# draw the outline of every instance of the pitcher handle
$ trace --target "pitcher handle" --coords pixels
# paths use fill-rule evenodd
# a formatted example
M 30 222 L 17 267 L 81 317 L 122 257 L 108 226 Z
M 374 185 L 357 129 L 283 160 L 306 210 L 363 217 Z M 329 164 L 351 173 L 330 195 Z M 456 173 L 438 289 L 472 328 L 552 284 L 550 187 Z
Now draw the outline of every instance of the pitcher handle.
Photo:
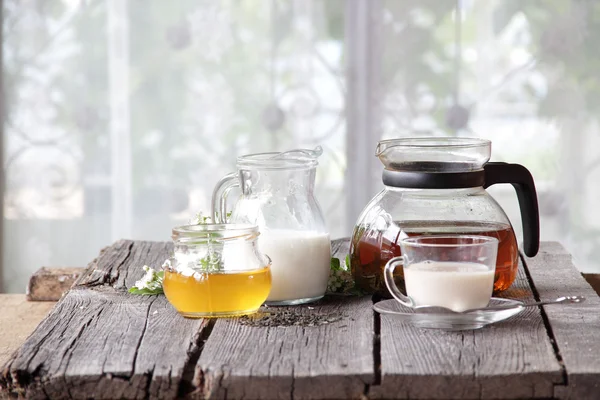
M 516 191 L 521 213 L 524 237 L 524 252 L 529 257 L 533 257 L 538 253 L 540 237 L 539 214 L 538 202 L 535 184 L 531 173 L 523 165 L 497 162 L 490 162 L 485 165 L 485 188 L 496 184 L 507 183 L 512 184 Z
M 215 187 L 212 197 L 212 212 L 211 214 L 213 223 L 227 223 L 227 218 L 226 201 L 229 191 L 234 187 L 239 186 L 238 174 L 234 172 L 235 173 L 229 173 L 220 180 Z
M 403 294 L 398 288 L 395 283 L 393 273 L 395 269 L 398 265 L 404 266 L 405 260 L 403 256 L 399 256 L 393 258 L 388 261 L 385 267 L 384 272 L 384 279 L 387 287 L 390 292 L 395 299 L 404 305 L 408 307 L 414 307 L 414 301 L 410 297 Z

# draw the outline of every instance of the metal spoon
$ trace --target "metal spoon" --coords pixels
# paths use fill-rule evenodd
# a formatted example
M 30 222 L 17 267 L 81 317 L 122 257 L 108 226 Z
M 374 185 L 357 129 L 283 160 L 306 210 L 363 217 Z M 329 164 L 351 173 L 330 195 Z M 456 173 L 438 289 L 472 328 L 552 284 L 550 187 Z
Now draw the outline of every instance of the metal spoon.
M 580 303 L 586 300 L 584 296 L 564 296 L 553 300 L 530 303 L 507 305 L 492 306 L 470 309 L 466 310 L 462 312 L 458 312 L 448 308 L 439 306 L 432 306 L 426 305 L 414 307 L 415 311 L 418 313 L 452 313 L 459 314 L 470 313 L 478 311 L 488 311 L 507 310 L 511 309 L 546 305 L 568 303 Z

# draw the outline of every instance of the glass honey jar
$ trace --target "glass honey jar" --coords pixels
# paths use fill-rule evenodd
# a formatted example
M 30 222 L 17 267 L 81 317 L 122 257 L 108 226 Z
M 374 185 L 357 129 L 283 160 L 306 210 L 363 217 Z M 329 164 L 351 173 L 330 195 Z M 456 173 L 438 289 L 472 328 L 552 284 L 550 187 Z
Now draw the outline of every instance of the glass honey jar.
M 168 300 L 181 315 L 190 318 L 225 317 L 245 315 L 255 312 L 268 297 L 271 287 L 270 259 L 257 249 L 258 227 L 253 225 L 235 224 L 207 224 L 182 226 L 173 229 L 172 237 L 174 246 L 173 256 L 164 264 L 164 274 L 163 289 Z

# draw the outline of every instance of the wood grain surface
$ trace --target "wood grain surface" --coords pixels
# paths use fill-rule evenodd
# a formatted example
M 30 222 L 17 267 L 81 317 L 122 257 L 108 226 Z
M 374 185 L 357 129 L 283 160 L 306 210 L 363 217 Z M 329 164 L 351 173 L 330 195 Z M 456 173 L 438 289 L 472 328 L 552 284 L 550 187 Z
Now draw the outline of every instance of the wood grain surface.
M 69 290 L 76 280 L 84 270 L 84 268 L 74 267 L 42 267 L 31 276 L 28 283 L 26 294 L 29 301 L 57 301 Z
M 503 295 L 528 301 L 553 298 L 565 294 L 584 294 L 589 301 L 580 306 L 567 305 L 532 308 L 509 320 L 476 331 L 448 332 L 417 329 L 373 312 L 371 298 L 331 296 L 311 305 L 262 309 L 269 314 L 289 313 L 300 319 L 319 317 L 321 322 L 311 325 L 263 325 L 244 319 L 193 320 L 180 317 L 163 296 L 134 296 L 125 290 L 143 275 L 142 265 L 159 268 L 172 248 L 170 243 L 122 240 L 103 250 L 24 343 L 8 360 L 0 371 L 0 397 L 17 396 L 32 398 L 267 398 L 290 399 L 359 398 L 501 399 L 506 398 L 599 398 L 600 362 L 597 335 L 600 330 L 600 302 L 590 287 L 574 268 L 569 255 L 557 244 L 543 244 L 539 257 L 525 260 L 529 267 L 521 267 L 515 285 Z M 348 240 L 332 242 L 336 257 L 343 261 L 348 251 Z
M 325 325 L 312 327 L 294 326 L 257 327 L 240 325 L 234 320 L 218 320 L 197 363 L 195 385 L 204 382 L 203 395 L 208 398 L 318 399 L 358 398 L 365 392 L 365 385 L 372 383 L 374 378 L 372 301 L 369 297 L 353 298 L 333 297 L 310 306 L 295 306 L 294 311 L 303 314 L 340 314 L 341 320 Z
M 290 307 L 269 307 L 270 312 L 291 312 L 301 315 L 323 315 L 340 317 L 338 321 L 318 326 L 285 326 L 261 327 L 241 325 L 232 319 L 218 320 L 202 352 L 197 364 L 194 385 L 202 388 L 202 395 L 207 398 L 316 399 L 360 398 L 368 385 L 373 381 L 375 374 L 373 347 L 373 320 L 372 301 L 370 297 L 353 297 L 333 296 L 314 304 Z M 332 255 L 343 263 L 349 248 L 349 240 L 334 240 L 332 244 Z
M 536 295 L 541 300 L 548 300 L 567 295 L 582 295 L 586 297 L 586 302 L 576 305 L 544 306 L 544 312 L 549 324 L 561 361 L 565 367 L 567 386 L 557 387 L 556 397 L 572 399 L 600 399 L 600 299 L 592 288 L 578 272 L 572 261 L 571 255 L 557 242 L 542 244 L 539 254 L 534 258 L 526 258 Z
M 185 376 L 185 366 L 197 359 L 206 322 L 202 320 L 190 320 L 180 317 L 167 302 L 165 296 L 133 296 L 124 291 L 143 275 L 142 267 L 145 263 L 154 267 L 160 266 L 168 254 L 169 245 L 164 243 L 120 241 L 103 251 L 99 257 L 91 263 L 86 271 L 29 338 L 4 368 L 0 384 L 13 393 L 25 394 L 29 397 L 78 398 L 173 398 L 187 390 L 181 379 Z
M 562 369 L 553 350 L 542 318 L 537 308 L 531 308 L 510 319 L 479 330 L 455 332 L 419 329 L 399 322 L 393 316 L 381 315 L 381 386 L 372 388 L 371 397 L 376 398 L 444 399 L 501 399 L 552 398 L 554 385 L 563 382 Z M 533 297 L 522 263 L 515 283 L 503 296 L 533 302 Z

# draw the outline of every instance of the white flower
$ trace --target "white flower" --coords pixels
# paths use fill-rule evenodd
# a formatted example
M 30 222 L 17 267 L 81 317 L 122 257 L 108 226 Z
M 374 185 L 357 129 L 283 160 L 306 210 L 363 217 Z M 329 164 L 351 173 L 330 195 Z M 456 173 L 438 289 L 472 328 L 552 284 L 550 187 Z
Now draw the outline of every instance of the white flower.
M 136 282 L 134 286 L 140 290 L 146 288 L 155 278 L 155 276 L 156 272 L 152 269 L 146 265 L 143 266 L 144 271 L 146 271 L 145 275 L 139 280 Z

